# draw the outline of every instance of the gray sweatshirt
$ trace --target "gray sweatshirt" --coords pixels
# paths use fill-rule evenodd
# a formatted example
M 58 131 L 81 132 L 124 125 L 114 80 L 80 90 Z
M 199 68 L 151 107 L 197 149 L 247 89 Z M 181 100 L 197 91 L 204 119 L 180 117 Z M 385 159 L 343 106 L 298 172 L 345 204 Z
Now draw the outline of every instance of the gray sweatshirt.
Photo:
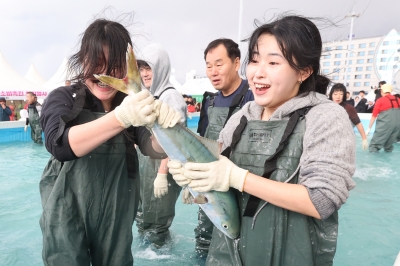
M 157 96 L 161 95 L 159 99 L 163 102 L 174 108 L 177 111 L 181 113 L 181 123 L 185 124 L 186 121 L 187 107 L 182 95 L 175 89 L 171 89 L 165 90 L 168 88 L 174 87 L 172 83 L 169 81 L 171 70 L 170 60 L 167 52 L 163 48 L 159 43 L 155 43 L 149 45 L 144 48 L 139 56 L 141 60 L 145 60 L 152 70 L 153 74 L 152 79 L 152 84 L 149 89 L 153 96 Z M 141 88 L 144 88 L 143 83 Z M 166 91 L 163 93 L 161 92 Z
M 349 191 L 355 187 L 355 183 L 352 178 L 355 171 L 355 136 L 346 111 L 339 105 L 334 103 L 321 94 L 317 93 L 311 93 L 305 97 L 296 97 L 291 99 L 277 109 L 272 115 L 270 120 L 280 120 L 289 119 L 288 115 L 292 112 L 298 109 L 309 106 L 313 106 L 306 116 L 306 129 L 303 141 L 303 153 L 300 159 L 299 168 L 299 184 L 305 186 L 308 191 L 310 198 L 320 215 L 322 219 L 329 217 L 334 211 L 339 209 L 346 201 L 349 195 Z M 220 134 L 218 142 L 222 144 L 222 151 L 231 144 L 232 135 L 239 123 L 241 116 L 245 115 L 248 120 L 260 120 L 263 108 L 255 102 L 248 102 L 242 109 L 232 116 Z

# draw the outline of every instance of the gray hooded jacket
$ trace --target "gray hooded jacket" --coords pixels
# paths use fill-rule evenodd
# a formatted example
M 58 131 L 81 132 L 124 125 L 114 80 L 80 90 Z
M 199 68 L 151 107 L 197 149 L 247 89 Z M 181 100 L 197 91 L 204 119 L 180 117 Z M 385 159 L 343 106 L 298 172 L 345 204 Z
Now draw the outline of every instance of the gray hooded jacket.
M 167 89 L 170 88 L 174 88 L 173 84 L 169 81 L 171 70 L 170 60 L 167 52 L 163 48 L 160 44 L 156 43 L 147 46 L 143 49 L 141 54 L 140 59 L 144 61 L 149 65 L 152 70 L 153 75 L 152 78 L 152 84 L 149 90 L 153 96 L 158 97 L 162 102 L 166 103 L 177 111 L 181 113 L 181 123 L 185 124 L 186 122 L 187 106 L 183 99 L 183 96 L 175 89 Z M 144 89 L 143 82 L 141 87 Z
M 349 195 L 349 191 L 355 187 L 355 183 L 352 178 L 355 171 L 355 135 L 347 114 L 345 110 L 339 105 L 334 103 L 321 94 L 317 93 L 311 93 L 305 97 L 296 97 L 291 99 L 278 108 L 272 115 L 270 120 L 276 120 L 289 119 L 289 114 L 296 110 L 304 107 L 313 106 L 306 116 L 306 129 L 303 141 L 303 153 L 301 157 L 298 169 L 299 173 L 299 183 L 306 187 L 309 193 L 310 198 L 320 215 L 322 219 L 329 217 L 334 211 L 339 209 L 346 201 Z M 223 130 L 220 133 L 218 142 L 222 144 L 222 150 L 230 146 L 233 133 L 240 121 L 240 117 L 245 115 L 248 120 L 260 120 L 263 111 L 263 107 L 252 101 L 247 103 L 243 108 L 230 118 Z

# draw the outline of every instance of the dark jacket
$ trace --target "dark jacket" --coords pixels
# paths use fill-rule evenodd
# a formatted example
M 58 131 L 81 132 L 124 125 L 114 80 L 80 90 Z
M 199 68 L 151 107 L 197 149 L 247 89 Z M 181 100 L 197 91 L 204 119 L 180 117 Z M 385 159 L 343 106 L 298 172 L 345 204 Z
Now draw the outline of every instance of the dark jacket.
M 355 102 L 354 99 L 350 98 L 351 99 L 344 101 L 348 104 L 349 104 L 354 107 Z
M 355 108 L 358 114 L 359 113 L 366 113 L 367 109 L 367 99 L 363 98 L 359 101 L 359 102 Z
M 6 106 L 4 110 L 1 105 L 0 108 L 0 121 L 10 121 L 10 117 L 9 117 L 12 113 L 11 109 L 7 106 Z

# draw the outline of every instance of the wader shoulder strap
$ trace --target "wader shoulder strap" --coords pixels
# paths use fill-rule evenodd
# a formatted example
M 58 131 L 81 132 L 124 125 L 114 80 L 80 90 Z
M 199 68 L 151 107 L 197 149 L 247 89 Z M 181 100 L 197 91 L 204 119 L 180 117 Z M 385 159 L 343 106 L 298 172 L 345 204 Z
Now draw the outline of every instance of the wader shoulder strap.
M 209 106 L 213 106 L 215 97 L 217 93 L 214 93 L 206 91 L 205 93 L 204 91 L 202 102 L 200 111 L 200 115 L 198 125 L 197 133 L 201 133 L 203 130 L 203 126 L 204 120 L 207 115 L 205 107 L 205 104 L 207 100 L 208 97 L 209 99 Z
M 56 137 L 54 141 L 54 145 L 58 145 L 65 130 L 65 128 L 67 124 L 78 116 L 82 110 L 85 102 L 86 96 L 86 94 L 84 86 L 81 86 L 77 87 L 73 86 L 73 88 L 72 92 L 76 94 L 74 103 L 73 104 L 72 110 L 67 114 L 60 116 L 60 123 L 58 131 Z
M 231 153 L 232 149 L 234 149 L 239 141 L 241 137 L 242 133 L 246 126 L 248 121 L 246 117 L 243 115 L 240 120 L 240 122 L 233 134 L 232 139 L 231 145 L 224 150 L 221 154 L 222 155 L 228 158 L 230 158 Z
M 281 140 L 274 154 L 269 157 L 265 162 L 264 167 L 264 174 L 261 176 L 268 179 L 272 173 L 277 169 L 277 156 L 283 149 L 288 143 L 290 135 L 292 134 L 295 127 L 300 119 L 305 116 L 311 107 L 307 107 L 295 111 L 291 116 L 285 129 Z M 252 195 L 251 195 L 247 203 L 243 216 L 253 217 L 255 215 L 260 199 Z
M 176 89 L 173 87 L 169 87 L 167 88 L 163 91 L 157 96 L 154 96 L 155 99 L 159 99 L 164 92 L 170 89 Z
M 234 110 L 242 104 L 245 96 L 249 88 L 249 86 L 248 84 L 244 86 L 239 94 L 236 95 L 231 104 L 229 108 L 229 111 L 226 119 L 223 126 L 225 126 L 230 117 L 233 115 Z
M 400 108 L 400 105 L 398 101 L 398 99 L 395 95 L 395 99 L 391 99 L 389 98 L 392 108 L 392 109 L 396 108 L 395 106 L 394 108 L 393 102 L 396 102 L 398 106 L 397 107 L 398 108 Z

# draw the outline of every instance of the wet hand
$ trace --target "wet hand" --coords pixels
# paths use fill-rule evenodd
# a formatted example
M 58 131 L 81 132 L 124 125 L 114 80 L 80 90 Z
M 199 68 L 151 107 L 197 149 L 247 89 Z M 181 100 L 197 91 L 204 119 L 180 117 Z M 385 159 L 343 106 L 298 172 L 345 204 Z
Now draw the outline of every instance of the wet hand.
M 248 171 L 237 166 L 227 158 L 224 156 L 220 155 L 219 160 L 214 162 L 208 163 L 186 163 L 182 169 L 181 174 L 191 181 L 188 184 L 189 187 L 196 191 L 201 192 L 205 192 L 213 190 L 225 192 L 228 191 L 229 187 L 232 187 L 240 191 L 243 191 L 244 182 L 247 175 Z
M 367 139 L 363 139 L 362 142 L 362 148 L 363 150 L 367 150 L 368 148 L 368 143 Z
M 185 204 L 193 204 L 193 197 L 188 188 L 189 187 L 185 187 L 184 189 L 183 187 L 182 194 L 182 202 Z
M 191 180 L 186 177 L 182 174 L 183 172 L 183 168 L 182 163 L 176 160 L 172 160 L 167 163 L 167 167 L 169 168 L 169 173 L 172 174 L 173 178 L 176 182 L 178 185 L 183 187 L 190 183 Z
M 158 117 L 158 124 L 163 128 L 173 127 L 176 124 L 181 120 L 181 116 L 179 112 L 176 111 L 171 107 L 169 105 L 158 100 L 155 100 L 153 106 L 155 112 Z
M 153 111 L 153 107 L 154 99 L 148 90 L 144 90 L 138 93 L 130 95 L 124 98 L 121 104 L 115 108 L 114 113 L 116 118 L 125 129 L 131 126 L 143 126 L 152 127 L 158 115 Z
M 157 173 L 157 175 L 154 181 L 154 194 L 156 198 L 160 198 L 168 193 L 168 185 L 167 174 L 165 174 Z

